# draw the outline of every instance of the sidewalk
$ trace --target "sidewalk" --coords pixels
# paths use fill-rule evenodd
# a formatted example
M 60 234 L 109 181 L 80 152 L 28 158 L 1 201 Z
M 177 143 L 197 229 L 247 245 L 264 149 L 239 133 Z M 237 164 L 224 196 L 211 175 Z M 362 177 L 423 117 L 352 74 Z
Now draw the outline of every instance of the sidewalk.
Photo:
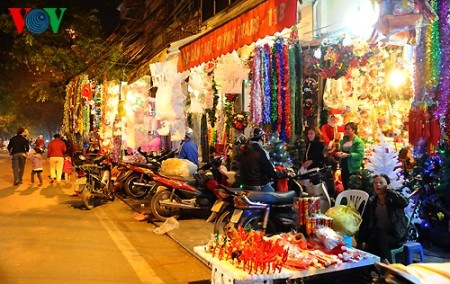
M 178 220 L 180 224 L 179 229 L 168 232 L 168 235 L 175 241 L 191 253 L 196 256 L 193 249 L 196 246 L 205 245 L 211 237 L 213 233 L 213 224 L 206 222 L 206 219 L 209 214 L 203 214 L 204 216 L 199 216 L 201 212 L 193 213 L 199 217 L 204 217 L 205 219 L 190 218 L 188 217 Z M 422 244 L 424 253 L 424 262 L 428 263 L 437 262 L 435 263 L 450 262 L 450 250 L 434 246 L 430 243 L 427 242 Z M 124 201 L 126 203 L 136 211 L 142 213 L 151 215 L 149 207 L 148 209 L 149 200 L 134 200 L 130 198 L 125 198 Z M 162 222 L 151 220 L 150 221 L 158 226 L 162 225 Z M 418 261 L 417 257 L 415 257 L 414 261 Z

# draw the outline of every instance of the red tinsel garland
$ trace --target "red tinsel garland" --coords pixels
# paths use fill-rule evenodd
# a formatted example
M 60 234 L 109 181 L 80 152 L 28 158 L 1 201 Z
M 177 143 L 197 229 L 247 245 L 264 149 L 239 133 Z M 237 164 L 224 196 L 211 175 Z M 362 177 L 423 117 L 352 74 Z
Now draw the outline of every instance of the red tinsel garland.
M 281 125 L 283 118 L 283 103 L 281 94 L 283 85 L 282 87 L 281 68 L 281 64 L 280 59 L 281 61 L 281 56 L 280 51 L 279 53 L 277 48 L 276 57 L 276 66 L 278 78 L 277 83 L 277 105 L 278 103 L 277 114 L 278 118 L 277 119 L 277 132 L 280 133 L 281 131 Z M 276 43 L 276 46 L 277 45 L 281 43 Z
M 291 120 L 290 113 L 291 107 L 290 94 L 290 90 L 289 85 L 290 87 L 289 66 L 289 47 L 286 43 L 283 47 L 283 54 L 285 70 L 284 74 L 285 78 L 284 81 L 285 87 L 285 103 L 284 107 L 285 131 L 286 137 L 290 138 L 291 136 Z

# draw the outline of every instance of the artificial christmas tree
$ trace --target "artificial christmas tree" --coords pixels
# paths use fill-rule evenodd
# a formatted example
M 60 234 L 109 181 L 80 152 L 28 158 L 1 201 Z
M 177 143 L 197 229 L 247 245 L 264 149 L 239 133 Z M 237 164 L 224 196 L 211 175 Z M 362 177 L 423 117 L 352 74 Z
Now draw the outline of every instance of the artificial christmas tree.
M 369 157 L 369 162 L 366 168 L 374 175 L 381 174 L 386 174 L 389 178 L 391 182 L 391 189 L 400 189 L 403 185 L 402 163 L 398 159 L 398 154 L 395 149 L 394 146 L 385 141 L 382 140 L 380 144 L 374 147 L 374 151 L 371 157 Z

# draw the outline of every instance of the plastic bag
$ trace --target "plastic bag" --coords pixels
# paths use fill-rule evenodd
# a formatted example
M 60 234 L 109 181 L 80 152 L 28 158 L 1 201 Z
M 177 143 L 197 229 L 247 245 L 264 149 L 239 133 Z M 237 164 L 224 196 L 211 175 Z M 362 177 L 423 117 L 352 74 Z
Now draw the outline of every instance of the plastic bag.
M 190 161 L 185 159 L 174 158 L 170 158 L 165 160 L 164 160 L 161 165 L 161 174 L 169 176 L 175 176 L 188 177 L 193 176 L 193 175 L 197 170 L 197 165 L 196 165 Z
M 359 213 L 354 204 L 350 202 L 349 205 L 338 205 L 331 208 L 324 214 L 327 216 L 333 218 L 333 229 L 336 231 L 341 233 L 345 235 L 353 236 L 357 232 L 362 221 L 362 219 Z
M 156 234 L 164 234 L 172 230 L 180 228 L 179 227 L 179 222 L 175 219 L 176 218 L 170 217 L 159 227 L 156 228 L 152 231 Z

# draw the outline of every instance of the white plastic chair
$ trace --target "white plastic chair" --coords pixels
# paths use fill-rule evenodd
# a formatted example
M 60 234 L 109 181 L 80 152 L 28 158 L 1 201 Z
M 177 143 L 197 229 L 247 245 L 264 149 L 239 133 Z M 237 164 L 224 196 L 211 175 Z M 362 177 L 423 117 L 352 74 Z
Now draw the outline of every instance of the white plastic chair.
M 346 199 L 346 204 L 348 204 L 349 200 L 353 202 L 360 213 L 362 217 L 364 212 L 366 205 L 368 201 L 369 195 L 367 192 L 360 190 L 354 190 L 348 189 L 350 190 L 344 190 L 343 192 L 339 193 L 337 197 L 336 198 L 335 205 L 339 205 L 341 204 L 343 199 Z M 361 205 L 364 201 L 364 203 L 361 211 L 359 211 L 361 209 L 359 209 Z

